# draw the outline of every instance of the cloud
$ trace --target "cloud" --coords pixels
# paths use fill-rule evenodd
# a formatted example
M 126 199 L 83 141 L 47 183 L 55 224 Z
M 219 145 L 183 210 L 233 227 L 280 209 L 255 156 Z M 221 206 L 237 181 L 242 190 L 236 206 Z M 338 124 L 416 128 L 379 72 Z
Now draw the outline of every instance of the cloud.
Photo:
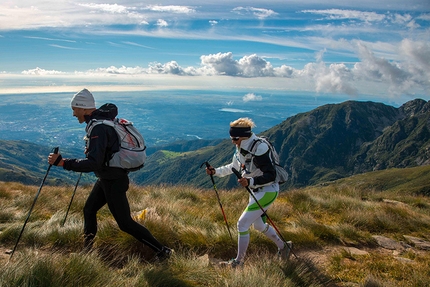
M 139 44 L 134 42 L 127 41 L 123 41 L 122 43 L 133 46 L 135 46 L 148 49 L 155 49 L 155 48 L 144 45 Z
M 42 69 L 38 67 L 34 68 L 36 69 L 25 70 L 21 72 L 24 75 L 39 75 L 43 76 L 48 75 L 62 75 L 67 73 L 59 71 L 53 70 L 48 70 Z
M 279 14 L 274 11 L 269 9 L 260 8 L 248 7 L 237 7 L 232 10 L 235 13 L 242 15 L 246 15 L 250 14 L 253 15 L 259 19 L 264 19 Z
M 418 70 L 422 70 L 423 73 L 427 75 L 427 79 L 430 79 L 430 45 L 428 42 L 416 41 L 412 41 L 408 39 L 404 39 L 400 44 L 400 53 L 405 56 L 405 61 L 410 62 L 410 64 L 416 66 Z
M 166 74 L 181 75 L 185 75 L 189 74 L 184 68 L 180 67 L 178 63 L 176 61 L 172 61 L 165 64 L 157 63 L 152 63 L 147 70 L 147 73 L 152 74 Z
M 406 38 L 397 45 L 398 60 L 389 60 L 376 54 L 369 46 L 367 42 L 353 40 L 349 44 L 355 48 L 359 61 L 350 63 L 324 63 L 324 57 L 328 50 L 323 50 L 316 54 L 315 61 L 305 64 L 301 70 L 284 64 L 275 67 L 266 59 L 256 54 L 246 55 L 236 60 L 231 52 L 201 55 L 199 66 L 182 66 L 176 61 L 171 61 L 164 63 L 154 62 L 145 67 L 110 66 L 106 68 L 100 68 L 74 73 L 82 75 L 121 75 L 125 76 L 166 75 L 196 78 L 211 82 L 211 78 L 221 76 L 227 81 L 239 82 L 243 79 L 252 79 L 250 83 L 255 83 L 265 81 L 266 85 L 272 81 L 285 88 L 291 83 L 303 85 L 308 89 L 313 89 L 318 93 L 357 95 L 375 87 L 381 91 L 394 96 L 407 95 L 418 93 L 429 94 L 430 84 L 430 43 L 422 41 L 414 41 Z M 22 71 L 23 75 L 51 76 L 66 75 L 67 73 L 55 70 L 47 70 L 37 67 L 38 68 Z M 251 93 L 243 97 L 244 101 L 262 100 L 260 96 Z M 133 45 L 136 43 L 124 41 L 124 44 Z
M 247 77 L 273 76 L 274 74 L 273 68 L 271 64 L 262 58 L 257 56 L 256 54 L 253 54 L 249 56 L 245 56 L 238 61 L 238 64 L 241 71 L 241 75 Z
M 358 47 L 361 62 L 357 62 L 354 66 L 354 73 L 358 76 L 363 77 L 367 80 L 383 82 L 389 86 L 388 90 L 390 94 L 396 95 L 405 94 L 414 94 L 415 89 L 421 89 L 425 90 L 430 88 L 430 65 L 428 53 L 430 52 L 430 48 L 428 44 L 420 43 L 413 43 L 408 40 L 404 40 L 401 45 L 400 49 L 403 53 L 405 58 L 402 62 L 393 62 L 383 58 L 376 57 L 372 51 L 366 46 L 359 42 Z M 421 62 L 421 60 L 427 60 L 427 62 Z
M 69 47 L 55 44 L 50 44 L 49 46 L 62 49 L 76 50 L 80 50 L 80 48 Z
M 230 52 L 226 53 L 220 53 L 200 56 L 202 66 L 207 66 L 207 70 L 211 71 L 215 74 L 235 76 L 240 73 L 240 69 L 237 62 L 233 58 L 233 54 Z
M 142 74 L 146 73 L 146 69 L 143 68 L 138 66 L 134 67 L 129 67 L 123 66 L 119 67 L 112 66 L 105 68 L 103 68 L 91 69 L 84 73 L 91 74 L 104 74 L 131 75 Z
M 262 96 L 255 95 L 254 93 L 249 93 L 244 96 L 243 95 L 243 100 L 244 102 L 255 101 L 262 101 Z
M 366 22 L 377 22 L 382 21 L 384 20 L 386 16 L 384 14 L 380 14 L 375 12 L 366 12 L 354 10 L 329 9 L 325 9 L 327 10 L 303 10 L 300 12 L 307 13 L 326 15 L 327 20 L 328 19 L 353 19 L 360 20 Z
M 417 17 L 417 19 L 426 21 L 430 21 L 430 13 L 425 13 L 427 14 L 422 14 Z
M 86 3 L 82 3 L 84 4 L 79 3 L 78 5 L 84 7 L 91 8 L 89 9 L 97 10 L 110 13 L 117 14 L 125 14 L 129 13 L 129 10 L 132 9 L 136 9 L 134 8 L 129 8 L 125 6 L 116 4 L 104 4 Z
M 221 53 L 206 55 L 201 56 L 201 65 L 207 68 L 204 70 L 209 70 L 216 74 L 232 76 L 253 77 L 261 77 L 274 76 L 275 74 L 274 70 L 271 64 L 262 58 L 254 54 L 247 56 L 242 57 L 239 61 L 234 60 L 231 52 L 226 53 Z
M 167 21 L 166 21 L 162 19 L 158 19 L 156 25 L 160 27 L 167 27 L 168 25 Z
M 53 41 L 67 42 L 76 43 L 76 41 L 72 40 L 63 39 L 57 38 L 38 37 L 32 36 L 24 36 L 24 38 L 40 40 Z
M 187 14 L 194 13 L 197 11 L 193 8 L 191 8 L 188 6 L 166 5 L 167 6 L 156 5 L 150 5 L 143 9 L 157 12 L 165 12 L 183 14 Z

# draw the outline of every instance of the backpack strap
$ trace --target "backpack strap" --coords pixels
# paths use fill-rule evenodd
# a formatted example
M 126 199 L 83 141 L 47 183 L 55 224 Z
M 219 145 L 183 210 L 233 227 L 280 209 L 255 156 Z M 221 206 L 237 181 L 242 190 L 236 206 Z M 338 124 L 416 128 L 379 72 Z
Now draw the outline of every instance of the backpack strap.
M 276 166 L 277 164 L 275 161 L 273 153 L 274 153 L 274 148 L 271 142 L 265 137 L 257 137 L 259 138 L 255 139 L 251 146 L 250 150 L 252 150 L 248 153 L 251 153 L 254 157 L 255 155 L 256 150 L 252 154 L 253 148 L 257 149 L 259 147 L 255 148 L 255 147 L 258 141 L 260 143 L 265 142 L 268 147 L 268 149 L 270 152 L 270 158 L 273 165 Z
M 254 140 L 250 148 L 250 154 L 251 152 L 254 156 L 255 155 L 255 151 L 253 154 L 252 152 L 254 148 L 258 141 L 259 142 L 261 143 L 263 140 L 259 137 L 258 138 Z
M 90 135 L 92 130 L 96 125 L 103 124 L 113 127 L 114 127 L 114 122 L 110 120 L 103 120 L 93 119 L 87 124 L 86 129 L 86 131 L 88 136 Z

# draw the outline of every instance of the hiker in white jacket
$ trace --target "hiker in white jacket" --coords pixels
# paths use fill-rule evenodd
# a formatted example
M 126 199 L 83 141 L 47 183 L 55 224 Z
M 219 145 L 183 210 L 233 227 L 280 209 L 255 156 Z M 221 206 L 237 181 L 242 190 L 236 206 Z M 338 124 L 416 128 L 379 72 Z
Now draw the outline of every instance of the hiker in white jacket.
M 232 174 L 233 167 L 242 174 L 242 178 L 238 179 L 239 184 L 250 189 L 254 194 L 262 208 L 266 211 L 277 198 L 279 191 L 279 184 L 275 182 L 276 176 L 276 170 L 271 160 L 269 147 L 266 143 L 262 142 L 257 145 L 255 150 L 251 152 L 251 147 L 258 138 L 251 130 L 255 126 L 254 122 L 248 118 L 240 118 L 230 123 L 230 134 L 232 142 L 237 146 L 231 163 L 217 168 L 207 167 L 206 174 L 222 177 Z M 284 243 L 280 238 L 273 227 L 266 223 L 264 213 L 251 195 L 249 197 L 249 202 L 239 219 L 237 224 L 238 232 L 238 248 L 236 258 L 230 260 L 227 264 L 233 268 L 242 266 L 250 240 L 250 228 L 253 223 L 254 228 L 264 234 L 274 242 L 278 248 L 278 255 L 283 259 L 288 259 L 292 245 L 290 241 Z

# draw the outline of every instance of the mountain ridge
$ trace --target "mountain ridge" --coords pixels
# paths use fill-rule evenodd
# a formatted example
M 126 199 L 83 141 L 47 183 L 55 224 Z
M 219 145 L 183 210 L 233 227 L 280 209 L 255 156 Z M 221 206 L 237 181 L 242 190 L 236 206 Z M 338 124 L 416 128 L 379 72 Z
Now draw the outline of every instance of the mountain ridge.
M 348 101 L 337 104 L 326 104 L 310 111 L 291 116 L 279 124 L 261 133 L 269 138 L 278 151 L 281 164 L 289 171 L 290 179 L 281 189 L 312 185 L 370 171 L 391 168 L 399 168 L 426 165 L 430 164 L 430 103 L 421 99 L 414 99 L 397 108 L 381 103 L 372 102 Z M 205 187 L 210 184 L 201 164 L 208 160 L 213 167 L 230 163 L 235 147 L 228 138 L 208 141 L 198 140 L 178 142 L 158 147 L 148 147 L 148 158 L 143 169 L 129 175 L 134 182 L 141 185 L 158 184 L 189 184 L 199 187 Z M 24 141 L 2 141 L 0 164 L 0 181 L 16 181 L 35 184 L 45 172 L 47 163 L 45 159 L 50 150 Z M 56 184 L 66 183 L 73 184 L 74 178 L 73 174 L 59 169 L 53 169 L 58 178 Z M 232 176 L 223 178 L 215 177 L 218 188 L 231 188 L 237 185 L 236 179 Z M 90 175 L 82 182 L 94 180 Z M 78 154 L 69 150 L 67 154 Z M 26 156 L 30 151 L 32 155 Z
M 428 164 L 430 155 L 427 151 L 430 146 L 429 102 L 419 99 L 414 99 L 397 108 L 382 103 L 349 101 L 338 104 L 332 104 L 324 105 L 313 110 L 290 117 L 281 123 L 260 134 L 268 137 L 276 148 L 280 156 L 280 161 L 290 174 L 290 179 L 286 184 L 282 185 L 282 189 L 305 186 L 333 180 L 364 172 L 386 168 L 403 167 L 409 167 Z M 198 186 L 207 186 L 208 182 L 207 176 L 203 171 L 199 171 L 199 165 L 208 159 L 213 167 L 230 163 L 234 148 L 230 140 L 225 140 L 212 147 L 208 147 L 187 153 L 182 153 L 163 161 L 164 154 L 160 153 L 156 156 L 158 161 L 148 160 L 148 169 L 132 177 L 138 182 L 149 184 L 153 183 L 182 184 L 191 182 Z M 216 178 L 218 187 L 229 188 L 236 186 L 236 181 L 233 176 L 225 178 Z

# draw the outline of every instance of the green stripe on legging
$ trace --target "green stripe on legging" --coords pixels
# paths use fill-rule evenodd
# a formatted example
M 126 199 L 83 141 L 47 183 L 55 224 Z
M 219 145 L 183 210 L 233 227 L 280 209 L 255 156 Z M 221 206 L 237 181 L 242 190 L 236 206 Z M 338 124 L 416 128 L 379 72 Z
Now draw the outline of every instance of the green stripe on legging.
M 263 208 L 264 208 L 268 206 L 276 200 L 278 193 L 279 192 L 266 192 L 264 196 L 258 201 Z M 261 209 L 257 203 L 253 203 L 253 204 L 247 207 L 245 211 L 253 211 Z

